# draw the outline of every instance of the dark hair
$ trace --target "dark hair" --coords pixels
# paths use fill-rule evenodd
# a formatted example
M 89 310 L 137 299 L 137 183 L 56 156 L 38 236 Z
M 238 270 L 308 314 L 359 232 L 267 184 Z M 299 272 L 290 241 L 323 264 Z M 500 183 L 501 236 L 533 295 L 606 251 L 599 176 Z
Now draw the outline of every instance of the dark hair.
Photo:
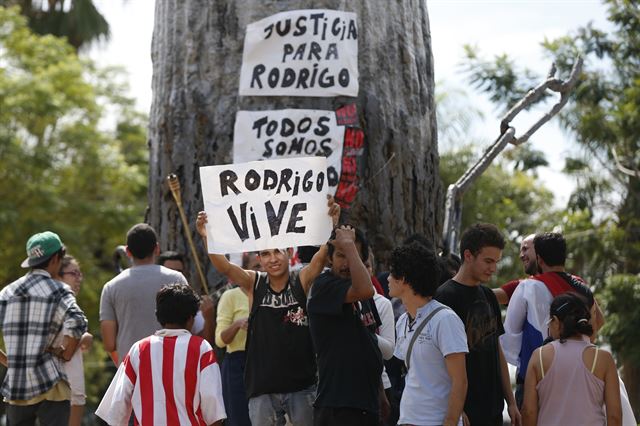
M 460 253 L 463 257 L 465 250 L 469 250 L 473 256 L 476 256 L 483 247 L 494 247 L 502 250 L 505 246 L 505 242 L 504 238 L 499 230 L 495 225 L 487 223 L 476 223 L 465 230 L 461 236 L 460 247 Z
M 66 248 L 63 246 L 56 252 L 47 259 L 44 261 L 38 264 L 34 265 L 30 267 L 32 270 L 37 269 L 46 269 L 54 258 L 64 259 L 66 252 Z
M 403 245 L 409 245 L 414 242 L 416 242 L 428 248 L 430 248 L 434 246 L 432 241 L 423 235 L 419 233 L 414 233 L 404 240 Z
M 156 317 L 159 323 L 163 326 L 166 324 L 174 324 L 182 326 L 186 326 L 186 324 L 190 318 L 195 316 L 199 308 L 199 304 L 200 298 L 189 285 L 178 283 L 174 283 L 162 287 L 158 292 L 156 296 Z
M 157 244 L 157 236 L 155 230 L 149 224 L 141 223 L 133 226 L 127 233 L 127 247 L 135 259 L 144 259 L 152 255 Z
M 310 263 L 314 255 L 319 251 L 319 247 L 315 246 L 301 246 L 297 248 L 298 257 L 301 263 L 306 264 Z
M 360 243 L 361 247 L 361 258 L 363 262 L 367 260 L 369 256 L 369 245 L 368 241 L 366 237 L 362 231 L 356 227 L 351 225 L 345 224 L 344 226 L 353 226 L 355 233 L 355 239 L 356 243 Z M 331 259 L 335 250 L 334 246 L 332 244 L 328 244 L 328 255 L 329 259 Z M 336 237 L 336 231 L 335 229 L 331 232 L 330 240 L 334 240 Z
M 591 317 L 587 304 L 587 300 L 582 296 L 573 292 L 567 292 L 554 298 L 551 304 L 550 311 L 550 317 L 556 316 L 562 324 L 562 330 L 560 334 L 560 341 L 563 342 L 568 338 L 580 334 L 590 336 L 593 334 L 593 328 L 589 321 Z
M 71 263 L 75 262 L 78 263 L 76 259 L 72 256 L 67 254 L 65 254 L 62 259 L 58 273 L 62 276 L 62 273 L 64 269 L 68 267 Z
M 164 265 L 165 262 L 171 260 L 179 261 L 183 263 L 184 265 L 184 257 L 182 254 L 175 251 L 164 251 L 158 256 L 157 263 L 159 265 Z
M 440 269 L 439 282 L 441 284 L 447 281 L 452 278 L 458 271 L 460 267 L 462 262 L 459 256 L 451 253 L 445 255 L 441 255 L 437 258 Z
M 559 233 L 544 233 L 542 234 L 537 234 L 534 239 L 534 248 L 537 256 L 540 256 L 548 266 L 564 266 L 566 261 L 567 249 L 566 242 L 563 236 Z
M 424 297 L 429 297 L 434 295 L 436 290 L 439 286 L 440 268 L 437 257 L 433 248 L 427 247 L 416 241 L 410 244 L 401 246 L 396 248 L 392 251 L 389 264 L 390 268 L 390 273 L 394 278 L 403 279 L 412 289 L 415 293 Z

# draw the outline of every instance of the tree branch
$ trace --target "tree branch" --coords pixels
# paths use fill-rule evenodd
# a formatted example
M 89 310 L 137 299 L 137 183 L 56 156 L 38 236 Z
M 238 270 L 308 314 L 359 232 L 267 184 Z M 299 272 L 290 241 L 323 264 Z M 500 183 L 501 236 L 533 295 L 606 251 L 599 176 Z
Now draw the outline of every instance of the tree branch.
M 613 156 L 614 159 L 616 163 L 616 168 L 621 172 L 629 176 L 633 177 L 640 178 L 640 171 L 628 168 L 623 165 L 620 160 L 616 150 L 614 146 L 611 149 Z

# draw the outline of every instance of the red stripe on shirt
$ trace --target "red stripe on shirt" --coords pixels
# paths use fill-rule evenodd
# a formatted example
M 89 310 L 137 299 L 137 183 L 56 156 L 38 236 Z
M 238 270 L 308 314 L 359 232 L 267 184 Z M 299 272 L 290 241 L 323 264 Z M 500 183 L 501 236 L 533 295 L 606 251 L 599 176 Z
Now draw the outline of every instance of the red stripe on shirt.
M 194 407 L 194 401 L 198 377 L 198 370 L 200 347 L 202 339 L 192 335 L 189 340 L 184 374 L 185 384 L 185 400 L 186 410 L 192 425 L 199 425 L 198 419 L 196 417 Z
M 143 340 L 139 343 L 139 366 L 141 406 L 141 416 L 140 423 L 143 425 L 154 425 L 154 406 L 153 383 L 151 359 L 151 339 L 150 337 Z
M 162 345 L 163 350 L 162 365 L 162 381 L 165 395 L 166 409 L 166 420 L 168 425 L 176 425 L 180 424 L 178 415 L 174 393 L 173 383 L 174 375 L 174 356 L 177 336 L 165 336 Z
M 204 370 L 208 366 L 217 362 L 215 354 L 213 350 L 210 350 L 201 356 L 200 361 L 200 371 Z
M 137 376 L 132 366 L 129 354 L 127 354 L 123 360 L 123 364 L 125 369 L 125 373 L 131 382 L 131 383 L 135 385 L 137 377 Z

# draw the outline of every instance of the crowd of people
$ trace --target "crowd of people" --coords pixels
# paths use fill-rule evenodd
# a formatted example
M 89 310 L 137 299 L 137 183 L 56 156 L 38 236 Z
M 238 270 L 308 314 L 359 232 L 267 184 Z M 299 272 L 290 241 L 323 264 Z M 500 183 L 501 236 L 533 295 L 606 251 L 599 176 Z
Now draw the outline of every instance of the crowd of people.
M 375 263 L 366 235 L 353 225 L 339 224 L 340 208 L 330 199 L 327 206 L 335 228 L 327 245 L 298 248 L 298 266 L 292 266 L 293 248 L 275 248 L 244 254 L 240 265 L 219 254 L 209 254 L 210 263 L 229 281 L 212 296 L 199 297 L 187 283 L 184 258 L 176 252 L 162 253 L 154 228 L 140 223 L 128 230 L 126 251 L 133 264 L 104 285 L 100 302 L 101 341 L 118 369 L 95 414 L 111 425 L 331 425 L 502 425 L 505 405 L 512 425 L 635 425 L 612 355 L 594 344 L 597 332 L 604 322 L 603 313 L 585 281 L 566 272 L 567 244 L 560 233 L 541 233 L 523 238 L 520 255 L 527 276 L 492 290 L 485 285 L 495 273 L 506 243 L 499 228 L 490 224 L 475 224 L 462 233 L 458 256 L 437 254 L 434 243 L 416 234 L 394 249 L 386 263 L 389 271 L 374 275 Z M 59 236 L 48 231 L 32 236 L 27 243 L 26 275 L 0 291 L 0 321 L 6 349 L 0 360 L 8 369 L 2 388 L 9 425 L 79 425 L 85 400 L 81 353 L 91 347 L 85 315 L 75 301 L 82 279 L 79 263 L 67 254 Z M 206 248 L 207 238 L 207 214 L 200 211 L 195 224 Z M 517 366 L 515 393 L 512 389 L 507 363 Z M 499 304 L 508 304 L 504 321 Z

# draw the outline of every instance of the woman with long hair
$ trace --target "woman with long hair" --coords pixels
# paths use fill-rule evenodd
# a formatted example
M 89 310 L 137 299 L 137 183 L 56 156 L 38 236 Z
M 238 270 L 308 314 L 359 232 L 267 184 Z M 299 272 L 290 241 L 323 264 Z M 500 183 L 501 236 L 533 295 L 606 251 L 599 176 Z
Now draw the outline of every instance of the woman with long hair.
M 553 301 L 550 308 L 549 333 L 554 340 L 533 352 L 526 374 L 524 402 L 522 413 L 524 426 L 543 425 L 581 425 L 585 426 L 620 425 L 622 416 L 619 381 L 615 363 L 611 354 L 590 343 L 589 337 L 594 333 L 590 321 L 590 315 L 586 300 L 578 294 L 570 292 L 557 296 Z

